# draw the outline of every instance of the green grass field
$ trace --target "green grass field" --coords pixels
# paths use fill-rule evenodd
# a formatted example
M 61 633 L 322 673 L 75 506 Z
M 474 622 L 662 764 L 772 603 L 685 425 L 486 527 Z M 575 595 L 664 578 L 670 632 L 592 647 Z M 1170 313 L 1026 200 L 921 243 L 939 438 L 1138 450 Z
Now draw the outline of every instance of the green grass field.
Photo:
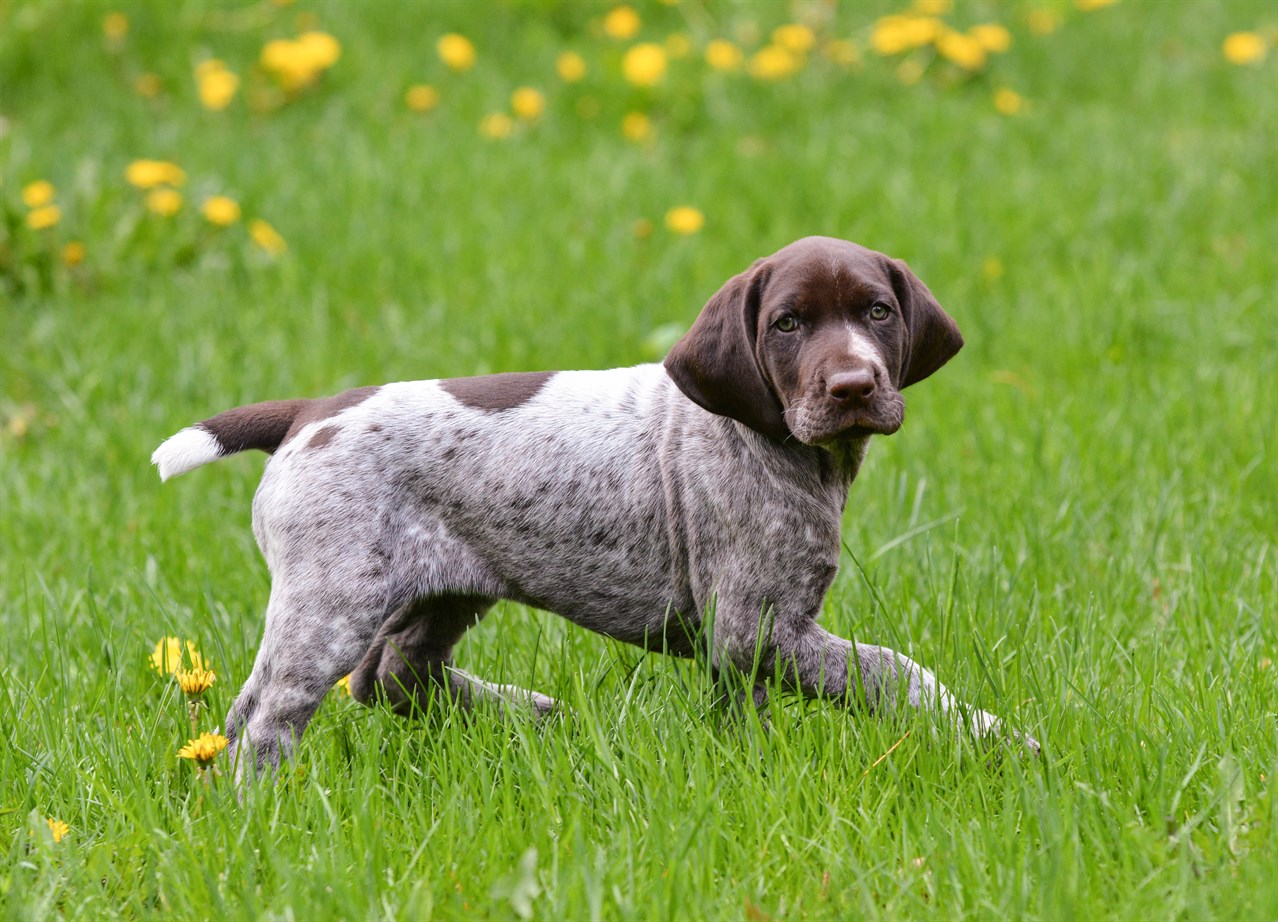
M 1278 441 L 1278 11 L 1263 2 L 960 2 L 942 17 L 950 30 L 1001 23 L 1011 46 L 965 68 L 929 44 L 884 56 L 872 44 L 903 3 L 638 5 L 638 34 L 598 3 L 83 3 L 0 0 L 0 889 L 5 918 L 542 919 L 1278 919 Z M 181 692 L 148 665 L 160 637 L 191 638 L 218 675 L 199 729 L 218 727 L 256 652 L 269 585 L 248 521 L 263 456 L 240 456 L 162 486 L 147 458 L 176 429 L 237 404 L 391 381 L 529 369 L 604 368 L 658 359 L 724 279 L 799 236 L 841 236 L 908 260 L 966 332 L 967 349 L 909 395 L 906 427 L 875 445 L 848 502 L 845 561 L 822 618 L 832 631 L 913 654 L 964 699 L 998 713 L 1044 742 L 1041 760 L 988 753 L 923 716 L 876 720 L 826 704 L 776 698 L 763 725 L 723 722 L 703 667 L 607 642 L 547 614 L 504 603 L 458 647 L 462 667 L 557 695 L 574 715 L 540 724 L 438 710 L 413 723 L 332 693 L 277 783 L 256 786 L 240 805 L 226 776 L 205 783 L 178 751 L 192 734 Z M 265 44 L 316 29 L 340 42 L 340 59 L 310 78 L 261 64 Z M 125 179 L 129 164 L 148 157 L 181 167 L 180 209 L 170 216 Z M 637 42 L 658 44 L 667 69 L 654 87 L 626 81 L 624 54 Z M 445 33 L 464 34 L 477 51 L 473 69 L 450 71 L 435 51 Z M 721 37 L 745 52 L 737 71 L 710 68 L 704 49 Z M 531 121 L 510 112 L 518 86 L 539 90 L 545 111 Z M 239 220 L 220 228 L 200 212 L 218 194 L 239 204 Z M 682 205 L 705 216 L 697 233 L 674 233 L 665 216 Z M 274 256 L 250 236 L 260 219 L 288 245 Z M 578 83 L 555 74 L 562 51 L 585 59 Z M 795 73 L 754 76 L 779 60 Z

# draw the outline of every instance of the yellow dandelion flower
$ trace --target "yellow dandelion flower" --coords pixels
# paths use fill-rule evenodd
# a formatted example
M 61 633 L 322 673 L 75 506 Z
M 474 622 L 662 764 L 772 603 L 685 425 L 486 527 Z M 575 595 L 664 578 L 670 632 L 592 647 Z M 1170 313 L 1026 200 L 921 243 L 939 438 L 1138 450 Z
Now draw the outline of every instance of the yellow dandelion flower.
M 84 261 L 86 254 L 86 247 L 81 241 L 71 241 L 64 246 L 62 252 L 62 259 L 64 264 L 69 267 L 79 266 Z
M 802 57 L 779 45 L 770 45 L 761 49 L 752 56 L 749 63 L 749 73 L 757 79 L 768 80 L 781 80 L 796 73 L 802 68 L 803 62 Z
M 286 90 L 295 91 L 305 87 L 317 76 L 310 55 L 298 42 L 285 39 L 275 39 L 264 45 L 259 57 L 259 62 Z
M 652 126 L 651 119 L 646 115 L 640 112 L 630 112 L 622 119 L 621 128 L 623 136 L 630 141 L 638 143 L 644 141 L 652 135 Z
M 1261 60 L 1266 56 L 1267 50 L 1266 42 L 1262 36 L 1254 32 L 1235 32 L 1225 38 L 1222 44 L 1222 53 L 1229 62 L 1238 65 L 1250 64 Z
M 249 233 L 252 240 L 260 247 L 272 256 L 279 256 L 287 250 L 287 244 L 283 237 L 267 221 L 260 219 L 255 219 L 249 223 Z
M 62 215 L 61 209 L 56 205 L 45 205 L 30 211 L 27 216 L 27 225 L 33 229 L 40 230 L 51 228 L 60 222 Z
M 183 170 L 171 162 L 151 160 L 136 160 L 127 167 L 125 174 L 126 180 L 135 187 L 147 189 L 162 185 L 179 186 L 185 182 L 186 176 Z
M 623 5 L 615 8 L 606 15 L 603 21 L 603 30 L 607 36 L 619 40 L 628 40 L 634 37 L 640 30 L 641 22 L 639 15 L 632 7 Z
M 893 55 L 925 45 L 936 40 L 946 30 L 944 24 L 931 16 L 891 15 L 875 21 L 871 37 L 871 43 L 877 53 L 884 55 Z
M 586 75 L 587 67 L 585 59 L 578 53 L 571 51 L 566 51 L 557 56 L 555 67 L 558 75 L 564 82 L 572 83 L 580 81 Z
M 225 196 L 213 196 L 206 200 L 202 206 L 201 211 L 206 220 L 215 225 L 222 227 L 228 226 L 238 221 L 241 213 L 240 206 L 233 200 Z
M 103 34 L 111 41 L 120 41 L 127 35 L 129 28 L 128 17 L 124 14 L 119 12 L 111 12 L 104 17 L 102 23 Z
M 321 71 L 329 69 L 341 58 L 341 44 L 333 35 L 320 31 L 312 30 L 299 35 L 296 41 L 301 53 L 314 71 Z
M 441 37 L 437 43 L 437 53 L 444 64 L 454 71 L 463 72 L 470 70 L 476 62 L 476 50 L 473 44 L 464 36 L 454 33 L 450 33 Z
M 636 86 L 651 87 L 661 82 L 666 73 L 667 59 L 665 50 L 660 46 L 653 43 L 639 43 L 629 48 L 623 58 L 622 67 L 625 79 Z
M 912 6 L 916 12 L 929 16 L 941 16 L 951 11 L 953 4 L 952 0 L 915 0 Z
M 334 687 L 337 692 L 349 698 L 352 695 L 350 687 L 351 676 L 349 674 L 338 680 Z
M 1001 24 L 993 23 L 988 23 L 975 26 L 968 30 L 968 36 L 977 42 L 986 52 L 999 53 L 1007 51 L 1011 47 L 1012 39 L 1010 31 Z
M 52 202 L 56 194 L 55 187 L 46 180 L 36 180 L 24 186 L 21 192 L 23 203 L 29 208 L 36 208 L 48 205 Z
M 1005 115 L 1016 115 L 1023 111 L 1025 104 L 1025 100 L 1019 93 L 1007 88 L 1001 88 L 994 94 L 994 105 L 997 111 Z
M 704 224 L 704 216 L 700 210 L 690 206 L 679 206 L 669 210 L 665 216 L 665 224 L 668 230 L 676 234 L 685 236 L 694 234 L 701 230 Z
M 205 664 L 193 641 L 184 641 L 176 637 L 165 637 L 158 641 L 150 658 L 152 668 L 162 675 L 172 675 L 182 668 L 184 656 L 193 668 L 204 668 Z
M 220 111 L 227 108 L 237 92 L 240 82 L 239 77 L 230 71 L 223 69 L 215 69 L 198 78 L 198 93 L 202 106 L 211 111 Z
M 664 48 L 671 59 L 679 60 L 685 57 L 692 51 L 692 43 L 689 37 L 683 33 L 674 33 L 666 37 L 664 44 Z
M 772 32 L 772 43 L 793 53 L 801 55 L 809 51 L 815 44 L 816 38 L 812 29 L 804 24 L 794 23 L 780 26 Z
M 845 68 L 855 67 L 861 64 L 861 50 L 853 41 L 836 39 L 826 42 L 822 47 L 822 52 L 827 59 Z
M 405 104 L 412 110 L 418 112 L 426 112 L 435 108 L 439 102 L 439 93 L 432 85 L 418 84 L 409 88 L 405 95 Z
M 158 96 L 162 90 L 162 82 L 158 75 L 149 72 L 141 75 L 135 80 L 133 86 L 136 93 L 144 98 L 152 99 Z
M 1049 35 L 1059 28 L 1061 21 L 1060 14 L 1054 10 L 1045 8 L 1030 10 L 1026 15 L 1026 21 L 1030 31 L 1037 35 Z
M 1075 6 L 1080 10 L 1086 12 L 1094 11 L 1114 4 L 1119 0 L 1075 0 Z
M 69 834 L 69 825 L 63 821 L 55 818 L 48 818 L 46 821 L 51 833 L 54 843 L 59 842 Z
M 189 697 L 198 697 L 204 694 L 214 683 L 216 679 L 216 673 L 199 667 L 188 670 L 180 669 L 175 672 L 174 676 L 183 693 Z
M 166 217 L 176 214 L 181 208 L 183 200 L 181 194 L 171 188 L 158 188 L 150 191 L 147 195 L 145 201 L 146 208 L 153 213 Z
M 487 115 L 480 121 L 479 130 L 483 136 L 493 139 L 504 139 L 510 137 L 514 129 L 514 123 L 510 116 L 500 112 L 495 112 Z
M 705 50 L 705 58 L 707 63 L 711 68 L 723 72 L 732 72 L 737 70 L 741 67 L 744 57 L 742 50 L 732 42 L 724 39 L 715 39 L 708 43 Z
M 968 71 L 976 71 L 982 69 L 986 62 L 986 51 L 976 40 L 965 34 L 946 29 L 935 41 L 936 47 L 941 56 Z
M 227 738 L 219 734 L 209 733 L 203 733 L 198 738 L 190 739 L 186 745 L 179 750 L 178 757 L 193 760 L 202 768 L 206 767 L 213 762 L 216 758 L 227 746 L 229 742 Z
M 511 108 L 517 117 L 524 120 L 535 120 L 543 114 L 546 105 L 544 95 L 534 88 L 525 86 L 516 89 L 511 95 Z

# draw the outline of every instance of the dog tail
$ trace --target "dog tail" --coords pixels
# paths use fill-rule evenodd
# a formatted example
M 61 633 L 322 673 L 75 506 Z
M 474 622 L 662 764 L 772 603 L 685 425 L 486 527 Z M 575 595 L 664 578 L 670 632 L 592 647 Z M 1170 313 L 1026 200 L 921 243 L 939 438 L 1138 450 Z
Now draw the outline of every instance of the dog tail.
M 152 454 L 151 460 L 158 468 L 163 481 L 229 455 L 251 449 L 273 453 L 285 439 L 297 417 L 310 400 L 284 400 L 258 403 L 229 410 L 204 421 L 183 429 L 162 443 Z

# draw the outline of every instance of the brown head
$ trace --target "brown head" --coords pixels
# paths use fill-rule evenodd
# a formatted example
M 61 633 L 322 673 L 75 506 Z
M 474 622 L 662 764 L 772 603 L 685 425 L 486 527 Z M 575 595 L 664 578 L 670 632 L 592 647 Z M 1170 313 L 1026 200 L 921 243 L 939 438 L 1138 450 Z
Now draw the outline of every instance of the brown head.
M 925 286 L 904 263 L 846 241 L 821 236 L 800 239 L 730 280 L 711 298 L 688 333 L 673 348 L 664 362 L 669 375 L 686 396 L 712 413 L 730 417 L 775 440 L 792 436 L 808 445 L 897 431 L 905 415 L 901 390 L 931 374 L 953 357 L 964 343 L 957 327 Z

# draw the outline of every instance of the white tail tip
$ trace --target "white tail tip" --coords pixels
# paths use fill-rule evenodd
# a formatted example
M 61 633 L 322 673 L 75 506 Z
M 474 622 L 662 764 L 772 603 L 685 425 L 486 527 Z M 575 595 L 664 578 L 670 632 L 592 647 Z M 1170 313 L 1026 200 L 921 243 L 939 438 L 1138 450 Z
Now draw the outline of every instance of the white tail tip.
M 211 433 L 198 427 L 188 427 L 180 431 L 161 444 L 152 454 L 151 461 L 158 467 L 162 482 L 173 477 L 215 460 L 221 456 L 221 445 Z

